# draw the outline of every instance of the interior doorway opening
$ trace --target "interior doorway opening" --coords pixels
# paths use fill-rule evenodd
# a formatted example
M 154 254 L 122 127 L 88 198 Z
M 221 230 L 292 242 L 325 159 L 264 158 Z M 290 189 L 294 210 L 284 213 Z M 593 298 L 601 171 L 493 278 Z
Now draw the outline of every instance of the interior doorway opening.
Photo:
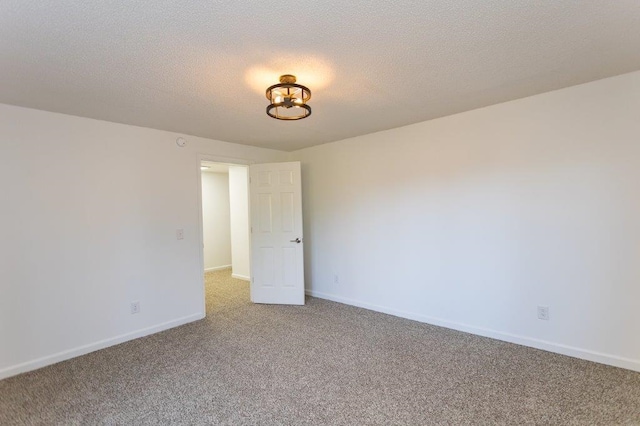
M 212 273 L 230 275 L 232 278 L 249 281 L 251 276 L 250 261 L 249 188 L 248 165 L 226 163 L 206 160 L 200 160 L 201 184 L 202 243 L 203 273 L 211 275 Z
M 247 296 L 252 303 L 270 304 L 303 305 L 305 300 L 302 209 L 301 184 L 301 162 L 257 163 L 247 160 L 227 159 L 199 154 L 198 159 L 200 215 L 201 244 L 200 249 L 201 271 L 205 270 L 203 224 L 207 218 L 203 217 L 202 201 L 202 168 L 211 170 L 213 163 L 220 163 L 229 170 L 230 219 L 238 219 L 238 229 L 247 237 L 243 239 L 246 249 L 240 256 L 236 255 L 238 246 L 231 245 L 231 263 L 232 273 L 238 278 L 247 280 Z M 246 213 L 242 219 L 232 209 L 234 191 L 232 171 L 236 169 L 243 182 L 238 188 L 243 188 L 243 195 L 237 198 L 247 205 Z M 208 305 L 207 297 L 208 289 L 203 271 L 203 310 L 206 316 Z M 248 272 L 243 273 L 236 261 L 243 259 Z M 243 283 L 232 276 L 228 277 L 238 283 Z M 230 229 L 230 240 L 234 234 Z

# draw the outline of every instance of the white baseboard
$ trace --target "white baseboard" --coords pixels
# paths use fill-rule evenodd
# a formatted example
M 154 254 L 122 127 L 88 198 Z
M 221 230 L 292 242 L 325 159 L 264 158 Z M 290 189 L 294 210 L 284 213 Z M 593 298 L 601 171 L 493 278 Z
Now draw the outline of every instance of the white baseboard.
M 231 265 L 222 265 L 224 266 L 219 266 L 215 267 L 207 268 L 204 269 L 204 272 L 208 272 L 221 270 L 230 268 L 233 266 Z
M 381 306 L 312 290 L 306 290 L 307 295 L 367 309 L 408 319 L 469 333 L 547 351 L 604 364 L 640 372 L 640 360 L 626 358 L 552 342 L 520 335 L 513 334 L 451 321 L 425 315 L 397 310 Z
M 238 279 L 246 281 L 250 281 L 250 277 L 242 275 L 232 273 L 232 277 Z
M 0 370 L 0 380 L 19 374 L 37 369 L 105 348 L 172 328 L 205 318 L 205 313 L 197 313 L 142 329 L 74 348 L 12 366 L 4 368 Z

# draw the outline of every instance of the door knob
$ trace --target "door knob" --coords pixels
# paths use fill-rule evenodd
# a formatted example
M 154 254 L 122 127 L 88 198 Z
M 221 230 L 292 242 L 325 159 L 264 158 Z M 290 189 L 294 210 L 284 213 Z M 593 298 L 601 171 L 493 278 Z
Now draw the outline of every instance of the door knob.
M 294 239 L 296 240 L 290 240 L 290 242 L 301 243 L 301 239 L 299 238 Z

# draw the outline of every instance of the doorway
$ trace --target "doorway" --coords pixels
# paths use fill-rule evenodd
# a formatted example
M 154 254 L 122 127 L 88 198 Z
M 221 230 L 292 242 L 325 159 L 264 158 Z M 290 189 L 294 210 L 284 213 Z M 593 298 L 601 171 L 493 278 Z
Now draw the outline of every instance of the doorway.
M 201 272 L 205 269 L 204 250 L 202 198 L 202 168 L 211 167 L 208 163 L 220 163 L 231 171 L 237 165 L 238 175 L 243 177 L 243 183 L 239 187 L 246 191 L 240 199 L 247 204 L 246 220 L 239 221 L 238 229 L 247 235 L 245 242 L 247 249 L 242 256 L 234 255 L 235 249 L 242 246 L 231 245 L 232 254 L 231 263 L 232 272 L 237 278 L 247 280 L 250 301 L 254 303 L 273 304 L 303 305 L 305 298 L 302 221 L 301 176 L 301 162 L 260 163 L 256 164 L 250 161 L 223 159 L 199 154 L 197 165 L 200 176 L 198 180 L 199 186 L 201 244 L 200 248 Z M 235 218 L 241 216 L 231 212 L 233 195 L 233 179 L 229 178 L 230 211 L 229 216 Z M 248 267 L 248 275 L 244 275 L 235 262 L 240 259 L 245 259 L 245 263 Z M 207 307 L 205 278 L 203 273 L 203 302 L 205 313 Z M 229 238 L 233 239 L 232 231 Z
M 216 161 L 205 159 L 199 159 L 200 173 L 202 236 L 202 248 L 203 270 L 205 281 L 211 281 L 212 277 L 224 278 L 226 282 L 233 282 L 242 285 L 238 280 L 249 281 L 251 276 L 250 265 L 249 202 L 249 188 L 248 165 Z
M 209 272 L 217 270 L 232 268 L 231 245 L 230 203 L 229 170 L 228 165 L 217 163 L 202 162 L 201 167 L 202 194 L 203 238 L 204 264 L 204 271 Z

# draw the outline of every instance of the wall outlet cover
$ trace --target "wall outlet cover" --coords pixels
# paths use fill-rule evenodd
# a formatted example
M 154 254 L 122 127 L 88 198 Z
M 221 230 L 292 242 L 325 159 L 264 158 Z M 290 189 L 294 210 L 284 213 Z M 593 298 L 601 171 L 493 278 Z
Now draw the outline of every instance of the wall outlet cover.
M 549 307 L 547 306 L 538 306 L 537 309 L 537 313 L 538 319 L 548 321 L 549 319 Z

